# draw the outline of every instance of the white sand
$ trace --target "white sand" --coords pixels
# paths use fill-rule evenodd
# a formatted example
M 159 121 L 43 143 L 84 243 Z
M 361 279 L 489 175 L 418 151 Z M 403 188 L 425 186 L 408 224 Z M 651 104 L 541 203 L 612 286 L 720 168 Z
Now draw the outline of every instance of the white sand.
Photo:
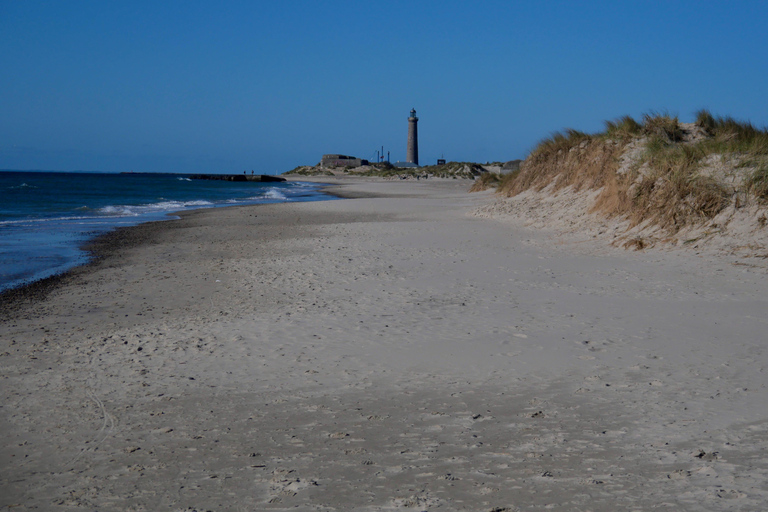
M 77 273 L 49 296 L 12 313 L 0 323 L 3 387 L 0 507 L 16 510 L 396 510 L 760 510 L 768 507 L 768 397 L 766 393 L 768 276 L 752 268 L 678 252 L 630 252 L 559 241 L 547 234 L 471 215 L 490 195 L 468 193 L 464 181 L 392 182 L 342 180 L 346 194 L 384 197 L 199 211 L 178 220 L 134 229 L 142 242 Z

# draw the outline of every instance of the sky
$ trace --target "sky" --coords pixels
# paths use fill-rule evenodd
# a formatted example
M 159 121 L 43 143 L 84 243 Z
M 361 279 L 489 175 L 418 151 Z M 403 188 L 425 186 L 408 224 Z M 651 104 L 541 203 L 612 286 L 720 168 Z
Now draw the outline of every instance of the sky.
M 689 123 L 699 109 L 768 127 L 768 1 L 517 2 L 513 1 L 219 1 L 71 1 L 0 0 L 0 169 L 239 173 L 245 170 L 271 174 L 318 163 L 324 153 L 340 153 L 373 160 L 382 146 L 392 161 L 405 160 L 409 111 L 417 109 L 420 164 L 434 164 L 439 157 L 452 161 L 493 162 L 524 158 L 539 140 L 567 127 L 589 132 L 601 131 L 606 120 L 655 112 L 670 113 Z

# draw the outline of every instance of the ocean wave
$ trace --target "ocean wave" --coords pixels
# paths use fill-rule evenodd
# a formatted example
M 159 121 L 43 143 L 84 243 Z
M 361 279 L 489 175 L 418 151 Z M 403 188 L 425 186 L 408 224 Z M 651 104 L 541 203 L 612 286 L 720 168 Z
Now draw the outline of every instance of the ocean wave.
M 98 210 L 98 213 L 103 214 L 109 216 L 135 216 L 140 214 L 136 210 L 137 207 L 125 206 L 115 206 L 111 205 L 109 206 L 103 207 Z
M 292 201 L 315 195 L 317 187 L 311 183 L 306 185 L 285 187 L 270 187 L 257 195 L 247 197 L 222 199 L 215 201 L 199 199 L 193 200 L 166 200 L 160 197 L 156 202 L 137 205 L 129 205 L 123 204 L 109 205 L 98 208 L 85 205 L 74 208 L 71 215 L 58 215 L 54 217 L 24 218 L 9 220 L 0 220 L 0 226 L 6 226 L 41 225 L 47 223 L 65 222 L 74 221 L 79 223 L 93 221 L 100 222 L 111 218 L 115 222 L 122 222 L 117 219 L 137 219 L 146 216 L 155 216 L 190 209 L 220 206 L 281 201 Z
M 263 197 L 269 199 L 273 199 L 287 201 L 288 199 L 282 192 L 275 188 L 271 188 L 264 193 Z
M 50 217 L 26 219 L 18 219 L 14 220 L 0 221 L 0 226 L 6 226 L 32 224 L 52 222 L 56 222 L 76 220 L 87 220 L 95 218 L 91 216 L 60 216 L 58 217 Z
M 189 178 L 181 177 L 178 177 L 177 180 L 182 181 L 193 181 Z
M 38 188 L 37 186 L 26 184 L 28 183 L 22 183 L 22 184 L 15 186 L 7 187 L 12 190 L 15 189 L 22 189 L 27 188 L 34 189 Z
M 206 200 L 193 200 L 191 201 L 187 201 L 183 203 L 185 207 L 196 206 L 210 206 L 214 204 L 213 202 Z
M 139 216 L 145 214 L 177 211 L 188 208 L 197 207 L 214 206 L 213 202 L 205 200 L 192 200 L 190 201 L 163 201 L 155 203 L 140 205 L 111 205 L 100 208 L 97 212 L 101 215 L 112 216 Z

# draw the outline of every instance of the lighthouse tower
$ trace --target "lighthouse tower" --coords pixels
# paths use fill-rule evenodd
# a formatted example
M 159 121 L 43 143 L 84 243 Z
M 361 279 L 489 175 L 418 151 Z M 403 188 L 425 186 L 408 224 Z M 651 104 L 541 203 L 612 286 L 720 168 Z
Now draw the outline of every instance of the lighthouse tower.
M 408 119 L 408 134 L 407 147 L 406 162 L 414 164 L 418 166 L 418 133 L 417 129 L 418 117 L 417 118 L 415 109 L 410 110 L 410 116 Z

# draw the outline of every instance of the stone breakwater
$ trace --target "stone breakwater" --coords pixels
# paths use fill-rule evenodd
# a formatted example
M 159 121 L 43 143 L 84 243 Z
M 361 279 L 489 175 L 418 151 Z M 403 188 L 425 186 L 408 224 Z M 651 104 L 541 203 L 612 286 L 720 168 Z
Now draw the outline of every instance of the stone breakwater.
M 243 182 L 247 181 L 256 182 L 285 182 L 287 179 L 271 175 L 245 175 L 247 174 L 240 175 L 206 174 L 199 174 L 190 176 L 191 179 L 207 180 L 220 180 L 238 182 Z

